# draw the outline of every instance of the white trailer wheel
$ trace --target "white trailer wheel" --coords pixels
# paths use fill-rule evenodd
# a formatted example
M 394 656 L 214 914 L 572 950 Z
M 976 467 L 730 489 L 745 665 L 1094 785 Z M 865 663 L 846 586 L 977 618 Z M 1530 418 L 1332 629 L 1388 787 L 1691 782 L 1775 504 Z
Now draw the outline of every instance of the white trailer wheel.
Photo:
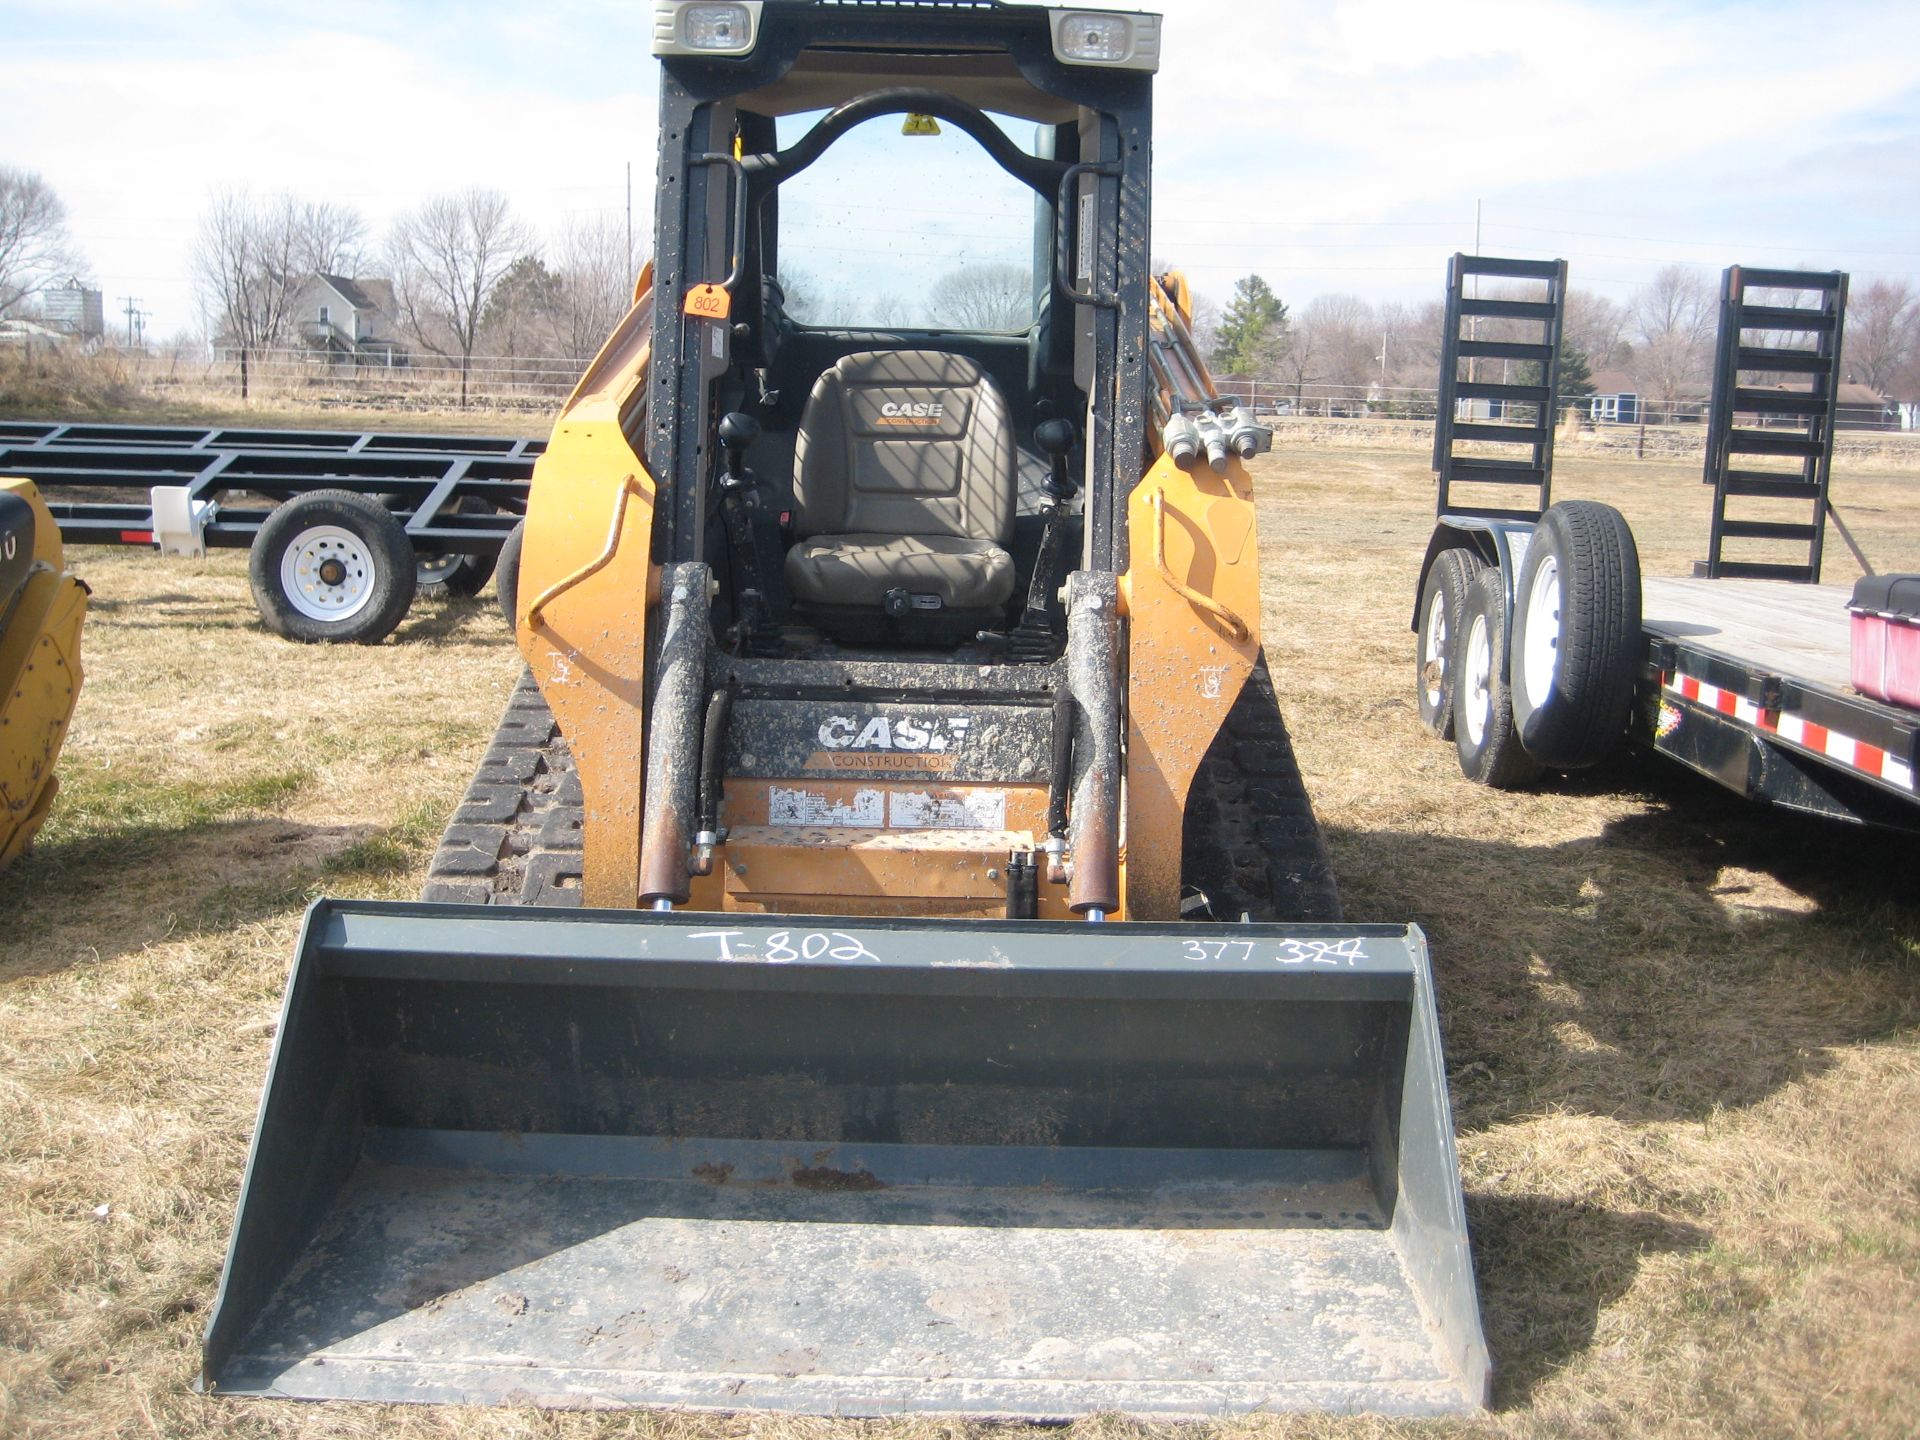
M 1486 617 L 1476 615 L 1468 631 L 1461 679 L 1464 683 L 1459 719 L 1465 724 L 1469 740 L 1477 747 L 1485 743 L 1493 703 L 1492 688 L 1493 669 L 1492 650 Z
M 391 633 L 405 615 L 417 590 L 416 556 L 403 527 L 378 499 L 343 490 L 323 490 L 301 495 L 277 507 L 259 527 L 249 557 L 249 575 L 256 604 L 267 627 L 285 638 L 308 642 L 376 643 Z
M 1429 708 L 1436 711 L 1440 708 L 1444 693 L 1443 679 L 1450 636 L 1448 610 L 1445 595 L 1437 590 L 1431 596 L 1422 631 L 1424 638 L 1421 654 L 1421 674 L 1424 695 Z
M 1625 738 L 1644 642 L 1641 628 L 1640 577 L 1637 550 L 1624 518 L 1609 505 L 1574 500 L 1549 507 L 1534 528 L 1516 588 L 1513 619 L 1512 700 L 1517 731 L 1528 753 L 1547 767 L 1571 770 L 1599 764 Z
M 1521 681 L 1531 707 L 1536 709 L 1548 703 L 1557 682 L 1562 618 L 1562 592 L 1558 561 L 1548 554 L 1534 569 L 1528 589 L 1525 625 L 1520 638 Z
M 1487 567 L 1470 584 L 1460 619 L 1454 670 L 1454 739 L 1462 772 L 1477 783 L 1500 789 L 1522 788 L 1538 779 L 1543 769 L 1520 744 L 1507 676 L 1508 628 L 1506 580 L 1501 570 Z
M 288 603 L 302 615 L 320 622 L 342 622 L 363 611 L 372 598 L 374 561 L 369 549 L 359 538 L 340 526 L 320 525 L 300 532 L 282 554 L 281 584 Z
M 1464 546 L 1452 546 L 1434 556 L 1422 583 L 1416 638 L 1416 709 L 1421 723 L 1442 740 L 1453 738 L 1454 650 L 1468 589 L 1475 576 L 1484 568 L 1479 556 Z

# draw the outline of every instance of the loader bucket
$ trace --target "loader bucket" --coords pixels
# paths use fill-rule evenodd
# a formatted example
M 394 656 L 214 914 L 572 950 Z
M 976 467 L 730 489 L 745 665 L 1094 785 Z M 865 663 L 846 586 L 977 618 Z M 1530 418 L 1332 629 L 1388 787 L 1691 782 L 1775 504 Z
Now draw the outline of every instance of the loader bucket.
M 1484 1404 L 1489 1370 L 1471 1276 L 1424 941 L 1415 927 L 867 921 L 318 901 L 305 921 L 204 1356 L 202 1384 L 224 1394 L 595 1407 L 633 1405 L 1059 1419 L 1103 1408 L 1166 1418 L 1276 1409 L 1443 1413 Z

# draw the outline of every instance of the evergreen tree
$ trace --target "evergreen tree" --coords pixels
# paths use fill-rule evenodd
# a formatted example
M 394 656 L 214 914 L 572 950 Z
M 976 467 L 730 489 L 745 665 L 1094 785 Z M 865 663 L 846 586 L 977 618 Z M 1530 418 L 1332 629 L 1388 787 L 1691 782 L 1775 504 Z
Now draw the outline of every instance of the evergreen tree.
M 1224 374 L 1244 375 L 1253 371 L 1262 351 L 1285 334 L 1288 324 L 1288 309 L 1259 275 L 1251 275 L 1236 282 L 1233 297 L 1219 323 L 1218 344 L 1213 357 L 1214 368 Z
M 1558 385 L 1558 403 L 1561 413 L 1594 394 L 1589 357 L 1563 333 L 1559 348 Z M 1523 385 L 1537 385 L 1543 383 L 1540 367 L 1536 362 L 1525 362 L 1515 367 L 1514 382 Z

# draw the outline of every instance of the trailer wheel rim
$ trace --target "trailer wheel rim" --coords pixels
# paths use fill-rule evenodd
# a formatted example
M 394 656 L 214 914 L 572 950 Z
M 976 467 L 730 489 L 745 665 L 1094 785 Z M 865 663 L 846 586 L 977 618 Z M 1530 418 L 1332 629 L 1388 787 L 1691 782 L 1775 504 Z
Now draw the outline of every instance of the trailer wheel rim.
M 1554 692 L 1562 629 L 1563 590 L 1556 556 L 1547 554 L 1542 556 L 1529 585 L 1524 632 L 1521 637 L 1522 680 L 1530 706 L 1536 710 L 1546 705 Z
M 1485 616 L 1475 615 L 1468 632 L 1465 657 L 1464 692 L 1463 718 L 1470 742 L 1477 747 L 1484 742 L 1489 726 L 1492 708 L 1492 649 L 1488 625 Z
M 416 582 L 419 587 L 426 587 L 442 583 L 461 563 L 465 557 L 458 554 L 419 557 L 416 561 Z
M 333 623 L 354 617 L 373 601 L 376 564 L 371 551 L 361 538 L 341 526 L 323 525 L 301 530 L 283 552 L 280 569 L 283 592 L 291 606 L 308 619 Z
M 1450 627 L 1444 589 L 1436 589 L 1429 605 L 1424 628 L 1425 636 L 1421 657 L 1421 673 L 1424 683 L 1424 694 L 1429 708 L 1437 711 L 1442 702 Z

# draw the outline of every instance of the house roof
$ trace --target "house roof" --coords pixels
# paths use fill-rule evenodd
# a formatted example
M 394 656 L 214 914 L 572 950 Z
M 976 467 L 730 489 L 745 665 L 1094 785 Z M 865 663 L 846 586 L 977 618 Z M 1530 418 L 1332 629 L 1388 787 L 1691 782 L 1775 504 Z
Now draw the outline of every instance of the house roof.
M 321 273 L 316 277 L 331 288 L 356 309 L 370 309 L 377 308 L 356 281 L 341 276 L 325 273 Z
M 1589 378 L 1594 395 L 1639 394 L 1640 390 L 1638 383 L 1624 371 L 1605 369 L 1593 373 Z
M 1856 383 L 1842 383 L 1837 389 L 1837 403 L 1842 406 L 1871 408 L 1878 409 L 1884 407 L 1888 402 L 1887 398 L 1869 386 Z

